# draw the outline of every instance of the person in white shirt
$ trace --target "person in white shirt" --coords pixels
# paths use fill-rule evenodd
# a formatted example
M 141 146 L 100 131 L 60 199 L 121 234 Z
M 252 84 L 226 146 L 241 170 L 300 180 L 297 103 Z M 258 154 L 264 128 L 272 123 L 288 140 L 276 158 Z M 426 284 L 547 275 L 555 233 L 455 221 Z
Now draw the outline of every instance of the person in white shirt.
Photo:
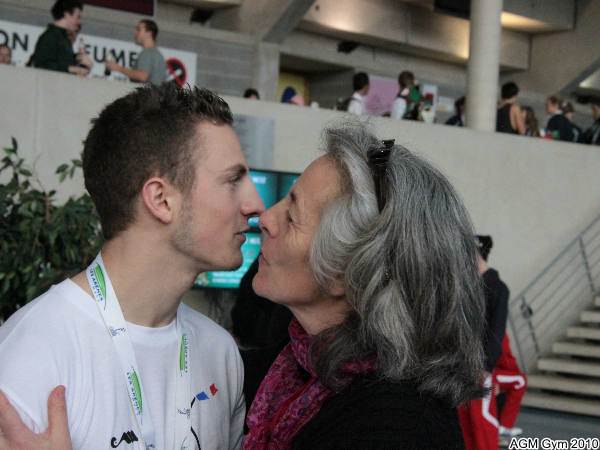
M 93 122 L 84 144 L 83 161 L 85 185 L 96 206 L 105 239 L 101 252 L 85 271 L 63 281 L 15 313 L 0 329 L 0 410 L 7 411 L 9 402 L 19 414 L 0 418 L 0 448 L 47 448 L 48 435 L 63 436 L 66 426 L 74 449 L 236 449 L 241 448 L 245 410 L 243 391 L 243 366 L 234 339 L 215 323 L 181 303 L 181 297 L 191 287 L 198 273 L 210 270 L 229 270 L 240 266 L 248 219 L 265 209 L 248 175 L 249 171 L 232 124 L 231 110 L 223 100 L 206 89 L 183 89 L 167 84 L 140 88 L 108 105 Z M 66 388 L 66 420 L 48 423 L 47 399 L 52 413 L 60 403 Z M 71 448 L 69 443 L 52 442 L 56 448 Z M 15 425 L 21 419 L 32 431 Z
M 349 100 L 347 112 L 357 115 L 361 115 L 366 114 L 365 105 L 370 86 L 368 75 L 364 72 L 358 72 L 353 77 L 353 87 L 354 91 L 353 94 Z

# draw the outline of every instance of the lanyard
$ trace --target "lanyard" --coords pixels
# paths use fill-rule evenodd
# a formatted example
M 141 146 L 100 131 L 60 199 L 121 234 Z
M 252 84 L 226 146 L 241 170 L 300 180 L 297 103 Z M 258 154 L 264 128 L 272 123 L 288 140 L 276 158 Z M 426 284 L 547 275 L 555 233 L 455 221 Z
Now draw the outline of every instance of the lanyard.
M 146 449 L 156 449 L 154 428 L 150 411 L 145 396 L 133 347 L 122 311 L 100 254 L 98 255 L 86 271 L 87 278 L 100 313 L 111 337 L 120 362 L 122 374 L 125 380 L 130 401 L 131 410 L 136 420 L 142 436 L 142 443 Z M 190 350 L 189 336 L 184 327 L 178 310 L 176 321 L 176 325 L 179 347 L 176 360 L 176 383 L 175 422 L 175 443 L 181 443 L 177 448 L 185 448 L 189 430 L 191 429 L 191 413 L 190 409 L 191 389 L 191 377 L 189 364 Z

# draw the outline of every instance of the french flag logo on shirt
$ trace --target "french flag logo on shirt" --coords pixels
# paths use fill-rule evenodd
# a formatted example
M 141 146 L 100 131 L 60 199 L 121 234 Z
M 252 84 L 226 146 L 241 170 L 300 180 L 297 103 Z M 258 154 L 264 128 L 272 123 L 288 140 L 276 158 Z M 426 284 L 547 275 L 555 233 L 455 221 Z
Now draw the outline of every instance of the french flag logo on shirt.
M 208 400 L 216 395 L 218 391 L 218 389 L 214 383 L 212 384 L 211 384 L 208 390 L 210 394 L 210 395 L 205 391 L 204 390 L 198 393 L 195 397 L 198 401 Z

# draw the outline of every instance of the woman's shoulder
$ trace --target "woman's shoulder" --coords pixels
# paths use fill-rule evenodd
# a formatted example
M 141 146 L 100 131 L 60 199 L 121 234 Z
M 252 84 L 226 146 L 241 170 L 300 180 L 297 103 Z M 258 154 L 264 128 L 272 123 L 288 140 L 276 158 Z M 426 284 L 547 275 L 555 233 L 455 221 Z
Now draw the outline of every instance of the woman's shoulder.
M 428 448 L 462 449 L 463 443 L 456 410 L 450 403 L 431 394 L 419 391 L 417 383 L 410 381 L 396 382 L 370 377 L 362 377 L 357 379 L 344 390 L 328 399 L 314 419 L 303 428 L 296 439 L 294 449 L 314 448 L 345 448 L 345 444 L 360 443 L 357 448 L 382 449 L 393 448 L 413 449 Z

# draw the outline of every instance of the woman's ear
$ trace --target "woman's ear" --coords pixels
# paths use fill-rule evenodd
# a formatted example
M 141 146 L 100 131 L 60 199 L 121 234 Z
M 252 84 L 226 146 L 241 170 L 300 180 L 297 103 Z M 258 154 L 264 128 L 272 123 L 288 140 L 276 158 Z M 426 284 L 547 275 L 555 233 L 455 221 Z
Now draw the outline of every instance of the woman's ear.
M 345 297 L 346 293 L 345 285 L 342 279 L 335 279 L 329 286 L 328 291 L 331 296 L 338 298 Z

